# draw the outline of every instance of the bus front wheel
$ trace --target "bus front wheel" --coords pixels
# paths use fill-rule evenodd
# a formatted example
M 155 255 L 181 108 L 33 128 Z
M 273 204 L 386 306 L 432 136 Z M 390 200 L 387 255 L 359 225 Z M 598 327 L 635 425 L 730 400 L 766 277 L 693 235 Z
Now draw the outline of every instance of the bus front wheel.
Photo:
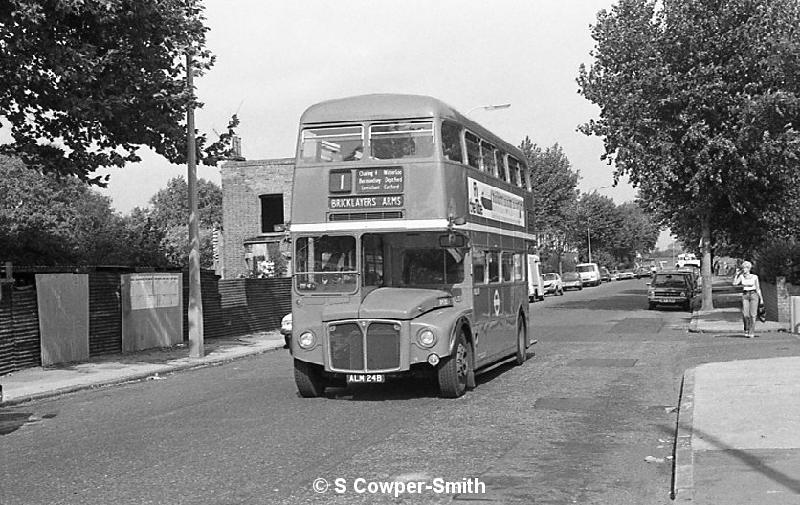
M 325 388 L 325 380 L 319 365 L 314 364 L 295 359 L 294 362 L 294 375 L 297 388 L 300 395 L 305 398 L 311 398 L 323 396 Z
M 443 396 L 449 398 L 456 398 L 461 396 L 465 393 L 472 369 L 472 349 L 465 337 L 463 329 L 460 329 L 458 334 L 452 355 L 442 362 L 438 370 L 438 379 L 440 391 Z

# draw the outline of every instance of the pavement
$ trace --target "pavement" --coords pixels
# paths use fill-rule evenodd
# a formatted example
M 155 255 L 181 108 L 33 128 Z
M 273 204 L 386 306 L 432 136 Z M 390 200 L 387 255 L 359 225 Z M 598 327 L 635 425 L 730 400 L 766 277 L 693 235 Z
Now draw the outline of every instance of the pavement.
M 235 337 L 208 339 L 204 341 L 204 357 L 190 358 L 188 345 L 184 344 L 168 348 L 160 348 L 128 353 L 97 356 L 86 362 L 70 363 L 52 366 L 29 368 L 0 376 L 2 391 L 0 406 L 9 406 L 29 401 L 52 397 L 86 389 L 101 387 L 138 380 L 157 380 L 167 374 L 189 369 L 218 365 L 277 349 L 283 349 L 284 337 L 277 330 Z
M 705 505 L 800 504 L 800 357 L 777 358 L 708 363 L 686 371 L 682 383 L 675 443 L 673 493 L 675 502 Z M 82 390 L 141 380 L 156 380 L 166 374 L 188 369 L 217 365 L 282 348 L 284 338 L 276 331 L 238 337 L 205 340 L 205 356 L 190 359 L 188 346 L 95 357 L 87 362 L 32 368 L 0 376 L 3 395 L 0 406 L 8 406 Z M 730 279 L 720 278 L 714 281 L 714 310 L 693 312 L 687 331 L 694 332 L 743 335 L 738 294 L 730 288 Z M 757 323 L 756 335 L 788 330 L 788 324 L 769 322 Z
M 675 445 L 673 495 L 675 502 L 705 505 L 800 505 L 800 356 L 707 363 L 685 371 L 682 384 Z M 730 278 L 717 278 L 714 282 L 714 310 L 693 312 L 688 331 L 744 337 L 740 308 L 740 293 L 730 288 Z M 789 332 L 789 323 L 756 322 L 754 346 L 761 340 L 767 340 L 771 332 Z

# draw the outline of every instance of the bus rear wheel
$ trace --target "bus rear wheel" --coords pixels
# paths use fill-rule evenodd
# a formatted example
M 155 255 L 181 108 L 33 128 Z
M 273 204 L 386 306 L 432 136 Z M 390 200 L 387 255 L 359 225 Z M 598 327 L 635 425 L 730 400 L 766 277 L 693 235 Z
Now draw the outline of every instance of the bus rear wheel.
M 466 339 L 463 329 L 460 329 L 454 347 L 453 354 L 443 361 L 438 369 L 438 380 L 440 391 L 443 397 L 452 398 L 456 398 L 461 396 L 466 392 L 469 377 L 472 372 L 472 350 Z
M 325 390 L 326 382 L 322 374 L 321 366 L 296 359 L 294 361 L 294 375 L 297 388 L 300 395 L 305 398 L 312 398 L 322 396 Z
M 522 365 L 527 359 L 527 333 L 525 324 L 523 319 L 520 317 L 518 322 L 517 329 L 517 350 L 515 358 L 515 363 L 518 365 Z

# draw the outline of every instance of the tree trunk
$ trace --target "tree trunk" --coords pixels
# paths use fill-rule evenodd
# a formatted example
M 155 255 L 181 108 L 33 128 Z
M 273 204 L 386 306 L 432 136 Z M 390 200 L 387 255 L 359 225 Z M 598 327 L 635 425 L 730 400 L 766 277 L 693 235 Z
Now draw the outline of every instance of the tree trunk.
M 712 286 L 711 243 L 711 235 L 710 216 L 706 212 L 701 219 L 701 252 L 702 256 L 701 265 L 702 291 L 702 302 L 701 311 L 708 311 L 713 309 Z

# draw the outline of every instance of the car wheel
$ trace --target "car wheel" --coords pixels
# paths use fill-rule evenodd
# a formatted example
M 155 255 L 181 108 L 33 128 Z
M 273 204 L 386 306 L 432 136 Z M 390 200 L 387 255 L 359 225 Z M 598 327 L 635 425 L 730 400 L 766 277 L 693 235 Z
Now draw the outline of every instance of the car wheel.
M 648 305 L 648 309 L 650 310 L 654 310 L 656 308 L 656 304 L 652 302 L 649 302 Z
M 564 290 L 563 288 L 559 290 L 557 294 L 559 295 L 557 296 L 563 296 L 564 294 Z

